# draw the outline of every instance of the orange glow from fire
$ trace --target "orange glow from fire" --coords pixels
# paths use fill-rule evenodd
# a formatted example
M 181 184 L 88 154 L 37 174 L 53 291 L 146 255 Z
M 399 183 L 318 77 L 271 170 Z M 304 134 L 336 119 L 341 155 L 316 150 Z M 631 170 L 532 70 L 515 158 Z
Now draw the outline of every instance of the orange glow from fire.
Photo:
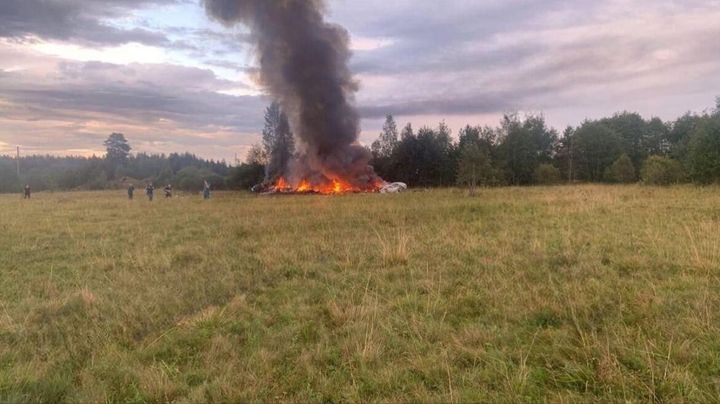
M 285 177 L 280 177 L 275 185 L 275 188 L 278 190 L 285 190 L 291 188 L 284 178 Z
M 298 186 L 296 190 L 298 192 L 308 192 L 312 190 L 312 188 L 310 184 L 307 180 L 302 180 Z
M 375 192 L 379 190 L 383 185 L 382 181 L 378 181 L 366 189 L 360 188 L 340 179 L 336 178 L 329 182 L 317 185 L 312 184 L 306 179 L 301 180 L 296 186 L 291 185 L 285 178 L 280 177 L 272 188 L 270 192 L 285 193 L 313 193 L 327 195 L 348 193 Z

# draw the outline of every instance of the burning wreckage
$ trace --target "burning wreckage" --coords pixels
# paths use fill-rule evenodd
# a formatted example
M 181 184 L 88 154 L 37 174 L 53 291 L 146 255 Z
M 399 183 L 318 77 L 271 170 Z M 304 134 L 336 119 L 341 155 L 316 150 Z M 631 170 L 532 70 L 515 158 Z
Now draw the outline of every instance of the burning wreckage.
M 253 188 L 257 193 L 304 193 L 333 194 L 353 192 L 372 192 L 393 193 L 408 189 L 404 183 L 388 183 L 378 176 L 370 164 L 371 154 L 358 143 L 361 122 L 353 100 L 359 86 L 347 66 L 350 56 L 348 33 L 343 27 L 324 21 L 324 0 L 204 0 L 206 10 L 209 15 L 227 26 L 233 26 L 239 23 L 248 27 L 252 41 L 255 45 L 259 68 L 259 82 L 269 96 L 276 100 L 286 114 L 298 144 L 298 153 L 291 159 L 271 155 L 269 165 L 278 168 L 279 175 L 266 179 L 264 183 Z
M 389 183 L 384 181 L 375 184 L 370 188 L 365 189 L 353 186 L 341 180 L 335 179 L 330 182 L 326 182 L 321 185 L 312 185 L 308 180 L 302 180 L 295 186 L 286 181 L 284 177 L 280 177 L 275 183 L 268 184 L 258 184 L 252 188 L 252 192 L 259 193 L 263 195 L 282 194 L 318 194 L 327 195 L 349 193 L 378 192 L 381 193 L 399 193 L 407 190 L 407 184 L 400 182 Z

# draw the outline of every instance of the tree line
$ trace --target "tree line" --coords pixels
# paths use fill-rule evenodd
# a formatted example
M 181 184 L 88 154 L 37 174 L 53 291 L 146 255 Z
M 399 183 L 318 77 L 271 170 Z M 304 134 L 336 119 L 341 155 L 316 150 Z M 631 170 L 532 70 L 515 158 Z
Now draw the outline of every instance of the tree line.
M 582 182 L 595 183 L 641 183 L 661 185 L 689 182 L 700 184 L 720 183 L 720 96 L 714 109 L 699 113 L 687 113 L 674 121 L 664 122 L 658 118 L 645 119 L 636 113 L 622 112 L 606 118 L 585 121 L 577 127 L 566 127 L 562 133 L 548 126 L 542 115 L 505 114 L 496 127 L 467 125 L 454 136 L 444 121 L 434 128 L 424 126 L 415 130 L 410 122 L 400 130 L 392 115 L 388 115 L 378 138 L 370 147 L 376 172 L 388 181 L 400 181 L 414 187 L 470 186 L 539 185 Z M 287 167 L 295 152 L 295 142 L 286 116 L 276 102 L 266 109 L 262 143 L 254 145 L 241 165 L 232 168 L 224 162 L 202 159 L 192 154 L 132 154 L 130 144 L 122 134 L 113 134 L 105 141 L 106 157 L 67 157 L 33 156 L 20 158 L 21 176 L 16 173 L 16 160 L 11 156 L 0 156 L 0 192 L 18 192 L 25 183 L 37 190 L 107 189 L 121 186 L 128 182 L 170 184 L 179 189 L 196 191 L 205 178 L 216 189 L 248 189 L 261 182 L 274 181 Z
M 197 191 L 202 188 L 203 180 L 207 180 L 214 189 L 224 189 L 229 187 L 228 181 L 232 168 L 224 162 L 211 160 L 204 160 L 190 153 L 154 154 L 141 153 L 131 154 L 132 148 L 123 134 L 113 133 L 104 143 L 107 154 L 103 157 L 75 157 L 29 156 L 20 158 L 20 177 L 17 172 L 17 158 L 10 156 L 0 156 L 0 193 L 8 193 L 19 192 L 25 184 L 29 184 L 35 191 L 88 190 L 100 190 L 124 187 L 132 183 L 136 186 L 151 182 L 157 184 L 171 184 L 179 190 Z
M 506 114 L 497 127 L 467 125 L 459 131 L 457 138 L 453 138 L 447 126 L 443 121 L 435 128 L 423 127 L 415 131 L 410 123 L 399 131 L 392 116 L 388 115 L 379 138 L 372 144 L 373 164 L 377 172 L 387 180 L 406 182 L 409 186 L 450 186 L 454 185 L 483 186 L 551 184 L 566 182 L 633 183 L 638 182 L 659 185 L 687 182 L 707 184 L 720 182 L 720 97 L 715 109 L 700 114 L 688 113 L 672 122 L 664 122 L 658 118 L 644 119 L 637 113 L 624 112 L 598 120 L 587 120 L 577 127 L 568 127 L 561 133 L 547 125 L 542 115 L 530 115 L 522 117 L 517 114 Z
M 715 108 L 702 113 L 687 113 L 674 121 L 664 122 L 658 118 L 645 119 L 636 113 L 622 112 L 607 118 L 585 121 L 577 127 L 568 127 L 561 133 L 547 125 L 543 115 L 505 114 L 497 127 L 467 125 L 454 136 L 443 121 L 435 128 L 425 126 L 415 130 L 410 122 L 400 130 L 392 115 L 387 115 L 382 131 L 370 148 L 373 156 L 372 163 L 377 173 L 387 181 L 400 181 L 416 187 L 470 186 L 517 186 L 583 182 L 590 183 L 642 183 L 660 185 L 688 182 L 703 184 L 720 182 L 720 96 Z M 246 189 L 262 181 L 272 181 L 278 169 L 288 162 L 295 148 L 286 118 L 276 103 L 267 108 L 263 142 L 253 147 L 244 164 L 235 171 L 233 183 Z

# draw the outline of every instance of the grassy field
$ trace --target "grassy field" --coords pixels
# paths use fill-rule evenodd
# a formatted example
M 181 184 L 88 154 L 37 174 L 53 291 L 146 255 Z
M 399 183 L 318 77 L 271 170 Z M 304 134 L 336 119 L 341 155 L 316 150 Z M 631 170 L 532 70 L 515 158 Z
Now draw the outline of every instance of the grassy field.
M 720 401 L 720 188 L 614 186 L 570 186 L 491 189 L 469 198 L 460 190 L 417 191 L 399 195 L 374 195 L 257 197 L 245 194 L 219 194 L 206 203 L 197 196 L 127 202 L 123 192 L 38 194 L 29 202 L 16 195 L 0 196 L 0 401 L 21 402 L 184 402 L 256 400 L 305 401 L 609 401 Z

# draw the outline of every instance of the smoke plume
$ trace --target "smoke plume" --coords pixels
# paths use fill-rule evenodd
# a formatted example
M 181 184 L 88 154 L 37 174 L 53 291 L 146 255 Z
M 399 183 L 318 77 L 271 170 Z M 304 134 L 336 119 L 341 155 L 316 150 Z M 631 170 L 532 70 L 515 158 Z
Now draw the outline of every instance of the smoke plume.
M 349 48 L 349 35 L 343 27 L 327 23 L 324 18 L 324 0 L 203 0 L 208 14 L 228 26 L 240 23 L 248 26 L 257 49 L 261 84 L 270 95 L 279 102 L 289 118 L 294 132 L 298 139 L 299 157 L 290 166 L 290 181 L 306 179 L 312 182 L 320 182 L 340 178 L 366 190 L 379 179 L 369 165 L 370 155 L 367 150 L 357 143 L 359 132 L 359 117 L 354 105 L 354 95 L 358 88 L 348 67 L 348 61 L 351 55 Z

